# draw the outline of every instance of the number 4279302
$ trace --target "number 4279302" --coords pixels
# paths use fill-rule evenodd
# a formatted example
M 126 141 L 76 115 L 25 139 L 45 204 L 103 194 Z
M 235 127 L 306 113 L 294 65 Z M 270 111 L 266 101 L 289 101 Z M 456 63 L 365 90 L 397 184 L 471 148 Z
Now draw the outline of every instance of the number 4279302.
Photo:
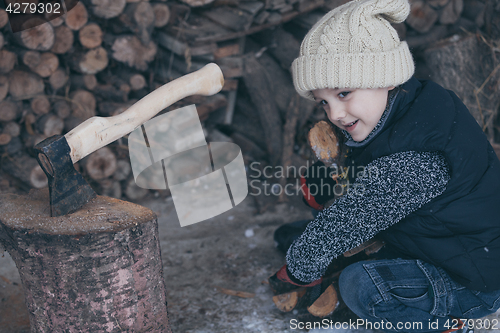
M 9 3 L 5 11 L 11 14 L 37 14 L 54 13 L 58 14 L 62 13 L 61 10 L 61 4 L 56 2 L 54 3 L 32 3 L 26 2 L 28 3 L 22 3 L 17 2 L 13 3 Z
M 486 318 L 480 319 L 462 319 L 452 318 L 454 319 L 449 319 L 445 322 L 444 327 L 448 329 L 458 329 L 462 328 L 462 323 L 467 325 L 469 329 L 487 329 L 496 330 L 500 329 L 499 319 L 495 318 L 491 319 Z

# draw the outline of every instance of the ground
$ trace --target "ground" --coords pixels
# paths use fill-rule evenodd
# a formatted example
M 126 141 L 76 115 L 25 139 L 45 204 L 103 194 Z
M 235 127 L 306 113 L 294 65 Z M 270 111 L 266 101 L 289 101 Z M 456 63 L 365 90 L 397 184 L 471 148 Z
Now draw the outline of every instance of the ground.
M 145 199 L 141 204 L 153 210 L 158 216 L 159 228 L 170 321 L 173 332 L 178 333 L 240 333 L 305 332 L 306 330 L 294 329 L 294 319 L 302 318 L 298 313 L 283 313 L 277 310 L 272 301 L 272 293 L 264 281 L 284 264 L 284 256 L 274 246 L 273 233 L 276 228 L 284 223 L 313 217 L 310 212 L 297 198 L 290 198 L 290 202 L 277 204 L 263 214 L 257 214 L 253 197 L 249 196 L 241 204 L 224 214 L 190 226 L 180 227 L 172 199 L 159 197 Z M 0 257 L 0 333 L 18 333 L 29 332 L 29 323 L 23 300 L 18 271 L 6 251 L 4 257 Z M 249 298 L 242 298 L 225 294 L 218 287 L 256 294 Z M 347 330 L 342 333 L 368 332 L 366 330 Z M 325 333 L 335 330 L 320 330 Z M 308 332 L 320 332 L 314 329 Z

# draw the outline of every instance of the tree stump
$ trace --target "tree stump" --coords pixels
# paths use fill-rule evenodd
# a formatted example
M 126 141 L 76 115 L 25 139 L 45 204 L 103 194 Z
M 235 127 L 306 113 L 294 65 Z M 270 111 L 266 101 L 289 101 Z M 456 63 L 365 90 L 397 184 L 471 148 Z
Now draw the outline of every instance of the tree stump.
M 111 198 L 99 196 L 75 213 L 59 217 L 50 217 L 48 193 L 46 189 L 33 191 L 25 197 L 12 194 L 0 194 L 0 242 L 10 254 L 19 270 L 30 318 L 31 332 L 171 332 L 167 312 L 166 297 L 156 215 L 150 210 L 141 206 Z

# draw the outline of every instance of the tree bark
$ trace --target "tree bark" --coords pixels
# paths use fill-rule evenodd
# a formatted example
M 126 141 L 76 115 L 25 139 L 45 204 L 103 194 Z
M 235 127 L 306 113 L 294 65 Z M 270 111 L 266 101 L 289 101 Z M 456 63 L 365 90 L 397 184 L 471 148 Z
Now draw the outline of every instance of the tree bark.
M 35 159 L 24 153 L 16 154 L 17 155 L 3 157 L 1 161 L 1 167 L 3 171 L 20 181 L 25 189 L 36 188 L 41 188 L 47 186 L 47 179 L 44 173 Z
M 296 95 L 291 97 L 286 116 L 286 121 L 284 126 L 283 137 L 283 147 L 282 151 L 281 164 L 284 170 L 288 170 L 288 167 L 292 165 L 293 150 L 295 143 L 295 139 L 297 124 L 300 112 L 299 105 L 300 96 L 298 94 L 294 94 Z M 285 188 L 288 177 L 281 177 L 280 182 L 282 188 Z M 280 196 L 280 201 L 282 202 L 286 201 L 286 194 L 284 190 Z
M 282 133 L 282 124 L 279 110 L 274 101 L 274 97 L 272 93 L 273 87 L 263 67 L 259 63 L 253 55 L 245 58 L 245 68 L 243 77 L 244 81 L 258 114 L 265 134 L 270 163 L 274 166 L 278 165 L 281 157 L 282 143 L 283 138 Z
M 4 100 L 8 93 L 9 89 L 9 81 L 7 77 L 2 75 L 0 75 L 0 102 Z
M 103 333 L 108 332 L 171 332 L 166 305 L 166 291 L 163 273 L 156 215 L 148 209 L 134 204 L 106 197 L 99 196 L 81 210 L 69 215 L 54 218 L 48 216 L 48 190 L 32 191 L 28 196 L 2 195 L 0 202 L 0 240 L 18 266 L 29 312 L 32 332 L 53 332 L 66 331 Z
M 2 27 L 6 26 L 9 21 L 8 15 L 6 11 L 4 9 L 0 9 L 0 28 L 4 28 Z

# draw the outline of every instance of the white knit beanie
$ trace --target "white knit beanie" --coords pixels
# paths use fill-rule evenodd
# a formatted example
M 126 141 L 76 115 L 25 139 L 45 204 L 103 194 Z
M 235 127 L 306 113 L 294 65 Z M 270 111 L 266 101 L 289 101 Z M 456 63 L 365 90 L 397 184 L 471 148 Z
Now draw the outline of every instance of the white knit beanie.
M 314 99 L 311 91 L 316 89 L 331 88 L 381 88 L 400 85 L 410 79 L 414 72 L 414 62 L 406 42 L 401 42 L 395 29 L 391 26 L 390 22 L 397 23 L 404 22 L 410 11 L 410 5 L 407 0 L 353 0 L 330 11 L 314 25 L 305 37 L 301 45 L 299 57 L 292 62 L 292 71 L 295 88 L 300 95 L 310 99 Z

